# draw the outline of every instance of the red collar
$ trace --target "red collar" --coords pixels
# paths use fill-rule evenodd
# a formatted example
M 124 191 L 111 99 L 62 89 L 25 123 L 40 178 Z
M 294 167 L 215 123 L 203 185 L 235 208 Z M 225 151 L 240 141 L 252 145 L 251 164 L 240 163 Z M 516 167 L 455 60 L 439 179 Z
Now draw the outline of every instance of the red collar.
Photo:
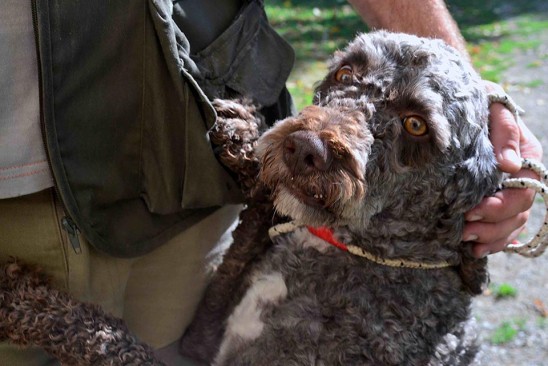
M 433 263 L 418 262 L 402 259 L 386 259 L 371 253 L 360 247 L 354 245 L 342 243 L 335 238 L 333 230 L 327 227 L 316 227 L 306 226 L 307 230 L 313 235 L 338 248 L 342 250 L 367 259 L 378 264 L 392 267 L 422 269 L 436 269 L 455 266 L 447 261 L 441 261 Z M 292 227 L 291 222 L 288 227 Z
M 308 231 L 315 236 L 340 249 L 344 251 L 348 251 L 347 245 L 339 241 L 335 238 L 333 234 L 333 230 L 329 228 L 324 226 L 318 227 L 307 226 Z

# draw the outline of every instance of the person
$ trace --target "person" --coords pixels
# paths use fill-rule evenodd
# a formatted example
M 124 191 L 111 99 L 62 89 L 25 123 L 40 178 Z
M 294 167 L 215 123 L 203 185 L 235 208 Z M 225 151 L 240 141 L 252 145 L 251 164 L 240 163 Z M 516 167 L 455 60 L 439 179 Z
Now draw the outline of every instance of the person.
M 293 51 L 269 26 L 260 0 L 203 1 L 57 2 L 7 0 L 0 15 L 0 96 L 0 261 L 15 257 L 43 268 L 57 286 L 62 287 L 81 300 L 93 302 L 125 320 L 132 332 L 158 350 L 158 356 L 171 365 L 185 365 L 186 361 L 177 356 L 177 343 L 194 312 L 207 281 L 208 256 L 229 240 L 241 200 L 236 183 L 217 162 L 205 134 L 215 121 L 210 99 L 246 94 L 265 107 L 261 111 L 269 123 L 293 113 L 291 99 L 284 85 L 292 65 Z M 465 53 L 464 41 L 442 0 L 425 0 L 418 9 L 403 1 L 348 0 L 371 27 L 442 38 Z M 468 213 L 462 240 L 475 242 L 473 250 L 478 257 L 500 250 L 516 237 L 526 221 L 534 193 L 523 190 L 497 192 Z M 540 159 L 543 149 L 524 124 L 518 124 L 502 105 L 491 106 L 491 134 L 500 168 L 519 177 L 528 174 L 520 169 L 519 156 Z M 0 343 L 0 363 L 11 366 L 52 365 L 56 362 L 39 349 L 19 349 Z M 498 86 L 486 82 L 486 87 L 498 90 Z

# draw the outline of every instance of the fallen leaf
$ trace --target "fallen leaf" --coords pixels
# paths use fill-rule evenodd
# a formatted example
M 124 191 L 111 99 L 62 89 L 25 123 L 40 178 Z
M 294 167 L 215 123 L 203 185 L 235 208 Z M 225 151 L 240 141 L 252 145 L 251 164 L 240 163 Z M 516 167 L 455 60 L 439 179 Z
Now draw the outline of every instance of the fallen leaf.
M 548 309 L 544 303 L 543 302 L 543 301 L 537 298 L 538 299 L 534 299 L 533 304 L 535 309 L 541 316 L 545 318 L 548 317 Z

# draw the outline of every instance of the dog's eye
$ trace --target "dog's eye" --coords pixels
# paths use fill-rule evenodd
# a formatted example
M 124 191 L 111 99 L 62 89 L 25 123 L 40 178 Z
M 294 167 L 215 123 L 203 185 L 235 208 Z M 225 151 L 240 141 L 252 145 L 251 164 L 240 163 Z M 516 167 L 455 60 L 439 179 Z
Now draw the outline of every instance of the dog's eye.
M 421 118 L 417 116 L 408 116 L 403 119 L 403 125 L 406 131 L 413 136 L 425 136 L 428 132 L 428 127 L 425 121 Z
M 344 65 L 337 71 L 335 75 L 335 79 L 339 82 L 348 83 L 352 81 L 353 73 L 352 67 L 348 65 Z

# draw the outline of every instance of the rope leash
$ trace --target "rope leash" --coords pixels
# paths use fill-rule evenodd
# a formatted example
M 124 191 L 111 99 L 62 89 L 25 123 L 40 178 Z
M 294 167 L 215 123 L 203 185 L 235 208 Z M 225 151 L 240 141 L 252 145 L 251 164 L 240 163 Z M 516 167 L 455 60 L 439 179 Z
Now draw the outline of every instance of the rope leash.
M 546 208 L 545 218 L 542 226 L 539 231 L 532 239 L 525 243 L 508 244 L 504 251 L 519 254 L 525 257 L 537 257 L 544 253 L 548 244 L 548 172 L 543 164 L 537 161 L 530 159 L 522 159 L 522 168 L 532 170 L 540 176 L 540 181 L 528 178 L 509 178 L 503 181 L 499 188 L 515 188 L 524 189 L 529 188 L 534 190 L 543 198 Z M 503 94 L 492 93 L 488 95 L 489 104 L 496 103 L 501 103 L 512 113 L 517 122 L 520 120 L 520 113 L 524 112 L 508 95 Z
M 523 159 L 522 164 L 522 168 L 529 169 L 537 173 L 541 177 L 541 181 L 529 178 L 510 178 L 503 181 L 500 188 L 518 188 L 522 189 L 529 188 L 534 190 L 543 198 L 546 208 L 544 220 L 543 224 L 536 235 L 526 243 L 508 244 L 504 251 L 519 254 L 525 257 L 537 257 L 544 253 L 548 244 L 548 186 L 546 185 L 548 181 L 548 172 L 544 166 L 537 161 L 529 159 Z
M 456 266 L 448 261 L 428 262 L 421 262 L 402 259 L 392 259 L 380 257 L 358 246 L 341 242 L 334 237 L 334 233 L 332 229 L 325 227 L 313 227 L 307 226 L 308 231 L 313 235 L 342 250 L 357 256 L 365 258 L 372 262 L 386 266 L 393 267 L 403 268 L 422 269 L 426 270 L 431 269 L 438 269 Z
M 529 188 L 534 190 L 541 195 L 545 203 L 546 211 L 544 222 L 538 233 L 532 239 L 525 243 L 508 244 L 504 251 L 511 253 L 516 253 L 528 258 L 537 257 L 544 253 L 548 245 L 548 187 L 546 184 L 548 181 L 548 171 L 540 162 L 529 159 L 523 159 L 522 164 L 522 168 L 529 169 L 537 173 L 540 177 L 541 181 L 529 178 L 511 178 L 504 180 L 501 184 L 500 189 L 509 188 L 513 188 L 524 189 Z M 405 268 L 428 269 L 434 269 L 452 266 L 453 264 L 443 261 L 436 263 L 431 263 L 417 262 L 401 259 L 387 259 L 379 257 L 357 246 L 340 242 L 334 238 L 332 229 L 324 227 L 315 228 L 293 221 L 274 226 L 269 229 L 269 235 L 271 239 L 281 235 L 293 232 L 300 228 L 306 227 L 309 232 L 313 235 L 342 250 L 367 259 L 373 262 L 387 266 Z
M 404 259 L 391 259 L 383 258 L 369 252 L 362 248 L 355 245 L 343 243 L 335 238 L 333 230 L 327 227 L 313 227 L 301 224 L 295 221 L 292 221 L 287 223 L 279 224 L 269 229 L 269 235 L 272 240 L 276 237 L 284 234 L 291 233 L 300 228 L 306 228 L 309 233 L 321 239 L 331 245 L 341 250 L 366 259 L 372 262 L 386 266 L 401 268 L 407 268 L 427 270 L 451 267 L 457 265 L 446 261 L 433 262 L 433 263 L 413 261 Z
M 513 114 L 516 119 L 520 118 L 519 115 L 521 113 L 525 113 L 525 111 L 515 103 L 511 97 L 508 94 L 489 93 L 488 96 L 489 105 L 496 103 L 501 103 Z
M 501 183 L 499 189 L 510 188 L 524 189 L 529 188 L 534 190 L 543 198 L 546 208 L 544 222 L 538 233 L 531 239 L 525 243 L 508 244 L 504 250 L 505 252 L 516 253 L 528 258 L 537 257 L 544 253 L 548 245 L 548 170 L 540 162 L 529 159 L 522 159 L 522 168 L 529 169 L 540 175 L 541 181 L 529 178 L 508 178 Z M 326 234 L 327 228 L 313 228 L 293 221 L 277 225 L 269 229 L 269 235 L 272 239 L 279 235 L 290 233 L 301 227 L 307 227 L 310 233 L 343 250 L 368 259 L 373 262 L 389 266 L 398 267 L 416 268 L 429 269 L 446 267 L 452 265 L 446 262 L 442 262 L 435 264 L 423 263 L 397 259 L 393 260 L 378 257 L 373 254 L 366 251 L 359 247 L 338 242 L 333 243 L 332 232 Z

